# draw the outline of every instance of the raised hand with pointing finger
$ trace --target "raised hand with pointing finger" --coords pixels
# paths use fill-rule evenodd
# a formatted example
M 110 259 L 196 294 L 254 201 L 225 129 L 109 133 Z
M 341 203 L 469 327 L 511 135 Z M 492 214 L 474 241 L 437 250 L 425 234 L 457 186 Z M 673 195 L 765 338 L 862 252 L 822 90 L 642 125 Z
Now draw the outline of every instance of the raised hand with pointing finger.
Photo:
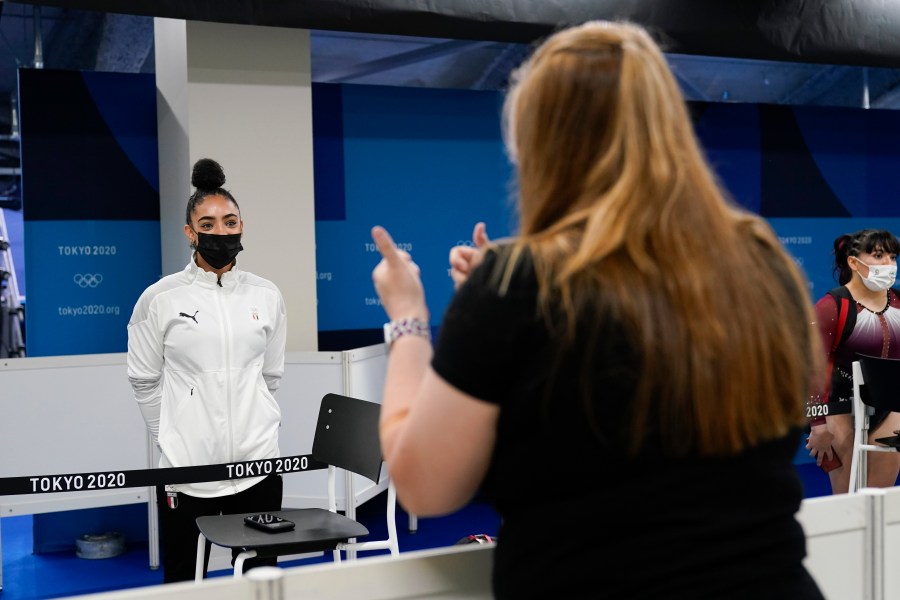
M 386 313 L 391 321 L 409 318 L 428 322 L 429 314 L 420 277 L 420 270 L 408 252 L 399 249 L 386 229 L 380 226 L 375 226 L 370 233 L 382 257 L 372 274 L 373 282 Z

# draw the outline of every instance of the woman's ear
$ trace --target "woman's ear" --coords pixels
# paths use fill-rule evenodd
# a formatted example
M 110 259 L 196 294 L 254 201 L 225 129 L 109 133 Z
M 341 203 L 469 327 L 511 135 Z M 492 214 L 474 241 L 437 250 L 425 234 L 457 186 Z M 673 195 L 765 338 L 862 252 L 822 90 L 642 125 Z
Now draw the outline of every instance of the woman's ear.
M 194 239 L 194 235 L 192 229 L 189 225 L 185 224 L 184 227 L 184 232 L 187 239 L 191 248 L 194 249 L 196 248 L 196 240 Z

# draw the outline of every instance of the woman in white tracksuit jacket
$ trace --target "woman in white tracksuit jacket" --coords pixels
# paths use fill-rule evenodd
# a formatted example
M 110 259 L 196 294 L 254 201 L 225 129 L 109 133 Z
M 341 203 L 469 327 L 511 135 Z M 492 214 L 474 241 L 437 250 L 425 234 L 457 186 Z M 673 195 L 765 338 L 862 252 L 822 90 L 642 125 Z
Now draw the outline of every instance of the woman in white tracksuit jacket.
M 160 468 L 229 463 L 278 457 L 281 413 L 274 396 L 283 373 L 286 332 L 285 304 L 278 288 L 270 281 L 239 269 L 236 263 L 243 226 L 237 202 L 222 186 L 226 180 L 221 165 L 210 159 L 201 159 L 193 166 L 192 183 L 197 189 L 188 201 L 185 233 L 195 253 L 184 271 L 166 276 L 146 289 L 136 303 L 128 328 L 127 370 L 134 394 L 152 437 L 161 451 Z M 194 520 L 200 515 L 281 510 L 282 482 L 280 475 L 157 487 L 164 583 L 194 579 L 198 531 Z M 274 565 L 277 559 L 252 559 L 245 562 L 245 570 L 265 564 Z

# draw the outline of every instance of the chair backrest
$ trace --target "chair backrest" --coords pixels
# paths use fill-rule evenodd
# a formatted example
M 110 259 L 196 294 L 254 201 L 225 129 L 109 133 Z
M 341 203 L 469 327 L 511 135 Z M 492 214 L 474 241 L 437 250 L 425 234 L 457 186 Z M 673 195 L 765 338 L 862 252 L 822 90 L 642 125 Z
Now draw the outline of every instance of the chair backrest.
M 859 387 L 860 398 L 866 405 L 876 408 L 893 411 L 900 411 L 900 359 L 884 358 L 857 353 L 856 357 L 860 364 L 863 385 Z
M 857 353 L 853 365 L 853 398 L 852 411 L 854 426 L 854 434 L 848 492 L 853 493 L 866 487 L 868 479 L 868 465 L 865 457 L 867 452 L 895 452 L 897 448 L 887 442 L 887 438 L 879 438 L 875 440 L 876 444 L 869 443 L 869 420 L 875 409 L 894 411 L 900 411 L 900 390 L 897 385 L 900 380 L 900 359 L 885 358 Z
M 380 483 L 383 460 L 379 435 L 380 404 L 336 394 L 330 393 L 324 396 L 321 403 L 313 442 L 312 455 L 315 460 L 328 465 L 328 502 L 330 511 L 336 512 L 335 479 L 335 468 L 358 474 L 372 480 L 376 485 Z M 400 554 L 396 523 L 396 491 L 391 481 L 388 485 L 386 515 L 387 538 L 379 540 L 355 541 L 340 543 L 333 553 L 335 562 L 341 562 L 341 552 L 346 552 L 349 559 L 355 558 L 357 551 L 388 550 L 394 558 Z M 348 496 L 345 512 L 349 518 L 355 518 L 355 506 Z
M 324 395 L 321 403 L 313 442 L 312 455 L 314 459 L 364 476 L 377 484 L 381 474 L 382 456 L 378 428 L 381 406 L 376 403 L 331 393 Z

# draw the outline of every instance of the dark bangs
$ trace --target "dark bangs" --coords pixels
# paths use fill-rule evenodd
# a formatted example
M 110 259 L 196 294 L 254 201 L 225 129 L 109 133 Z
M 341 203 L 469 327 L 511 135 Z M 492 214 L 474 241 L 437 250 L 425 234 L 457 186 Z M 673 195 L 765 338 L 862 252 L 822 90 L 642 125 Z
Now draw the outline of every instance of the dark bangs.
M 869 230 L 862 235 L 859 243 L 860 250 L 870 254 L 879 249 L 890 254 L 900 254 L 900 242 L 895 235 L 886 230 Z

